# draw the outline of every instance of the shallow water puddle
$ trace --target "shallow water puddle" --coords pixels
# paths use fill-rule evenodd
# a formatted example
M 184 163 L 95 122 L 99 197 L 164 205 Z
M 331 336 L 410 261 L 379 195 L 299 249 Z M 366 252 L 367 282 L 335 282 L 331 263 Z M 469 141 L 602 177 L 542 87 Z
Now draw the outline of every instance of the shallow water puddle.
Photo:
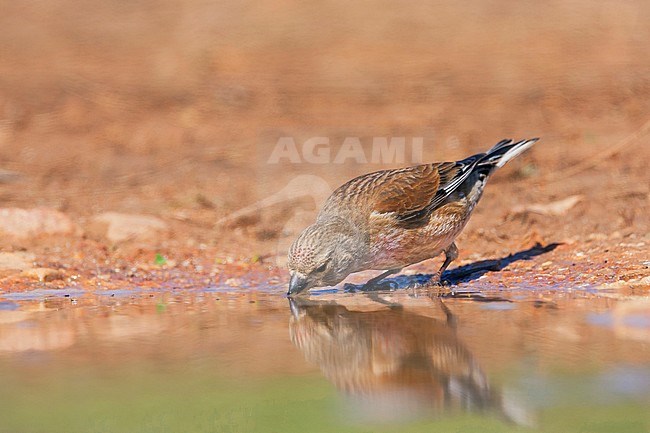
M 24 296 L 0 295 L 0 432 L 163 432 L 253 431 L 258 432 L 401 431 L 583 431 L 648 432 L 650 427 L 650 310 L 647 302 L 614 300 L 589 293 L 539 293 L 532 291 L 427 295 L 406 290 L 370 294 L 321 291 L 316 296 L 290 301 L 280 294 L 212 288 L 189 291 L 76 292 L 69 298 L 38 292 Z

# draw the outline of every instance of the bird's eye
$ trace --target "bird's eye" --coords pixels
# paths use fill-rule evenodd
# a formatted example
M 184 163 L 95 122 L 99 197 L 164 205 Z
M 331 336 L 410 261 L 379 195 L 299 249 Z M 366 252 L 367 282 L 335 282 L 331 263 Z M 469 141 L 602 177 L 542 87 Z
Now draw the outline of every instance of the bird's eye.
M 322 265 L 315 269 L 316 274 L 317 273 L 321 273 L 324 272 L 327 268 L 327 262 L 326 262 L 322 264 Z

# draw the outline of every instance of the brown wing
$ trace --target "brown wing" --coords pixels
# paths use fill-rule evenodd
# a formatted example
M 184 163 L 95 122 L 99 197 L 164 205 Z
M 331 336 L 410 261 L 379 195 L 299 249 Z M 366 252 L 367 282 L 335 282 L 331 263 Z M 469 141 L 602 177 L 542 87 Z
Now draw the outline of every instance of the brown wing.
M 394 213 L 398 224 L 406 228 L 416 228 L 428 223 L 431 213 L 446 203 L 447 198 L 465 181 L 485 154 L 478 154 L 461 161 L 440 163 L 418 166 L 396 171 L 381 186 L 374 208 L 376 212 L 385 213 L 390 212 Z
M 389 176 L 377 187 L 373 208 L 374 212 L 385 213 L 394 213 L 398 216 L 407 215 L 424 210 L 429 206 L 439 190 L 440 186 L 446 184 L 453 175 L 455 163 L 440 163 L 416 166 L 391 172 Z
M 384 170 L 366 174 L 353 179 L 336 189 L 328 199 L 319 214 L 318 219 L 330 218 L 352 208 L 383 214 L 390 214 L 402 227 L 409 228 L 419 227 L 427 223 L 432 212 L 443 204 L 447 198 L 466 178 L 483 154 L 479 154 L 461 161 L 428 164 L 393 170 Z M 348 212 L 345 217 L 349 218 L 361 214 Z

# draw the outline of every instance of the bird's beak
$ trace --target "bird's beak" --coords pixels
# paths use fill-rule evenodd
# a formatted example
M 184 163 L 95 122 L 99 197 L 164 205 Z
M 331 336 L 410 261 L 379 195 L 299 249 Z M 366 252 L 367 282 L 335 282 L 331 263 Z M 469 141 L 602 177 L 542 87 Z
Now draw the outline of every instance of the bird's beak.
M 287 295 L 291 296 L 299 293 L 307 288 L 309 281 L 307 277 L 295 271 L 291 276 L 289 284 L 289 289 Z

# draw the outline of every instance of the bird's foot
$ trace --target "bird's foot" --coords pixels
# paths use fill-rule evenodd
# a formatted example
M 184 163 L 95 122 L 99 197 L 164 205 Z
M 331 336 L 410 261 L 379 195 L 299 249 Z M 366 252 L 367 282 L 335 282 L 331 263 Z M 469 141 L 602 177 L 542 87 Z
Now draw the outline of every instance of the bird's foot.
M 411 277 L 407 288 L 414 289 L 424 288 L 427 287 L 438 284 L 440 280 L 435 274 L 431 276 L 421 275 L 423 274 L 419 274 Z
M 394 290 L 398 288 L 398 284 L 394 281 L 390 280 L 384 280 L 373 283 L 365 284 L 362 288 L 363 291 L 390 291 Z
M 451 286 L 450 282 L 447 280 L 440 279 L 440 275 L 434 274 L 428 279 L 424 281 L 415 281 L 408 285 L 406 288 L 416 290 L 420 289 L 425 290 L 439 290 L 443 288 L 447 288 Z
M 385 280 L 372 283 L 367 283 L 362 285 L 358 285 L 349 283 L 344 284 L 343 289 L 344 291 L 349 293 L 364 292 L 392 291 L 398 288 L 397 282 L 390 280 Z
M 416 281 L 409 284 L 408 284 L 406 288 L 409 289 L 415 290 L 419 289 L 423 289 L 436 286 L 437 284 L 429 282 L 420 282 Z

